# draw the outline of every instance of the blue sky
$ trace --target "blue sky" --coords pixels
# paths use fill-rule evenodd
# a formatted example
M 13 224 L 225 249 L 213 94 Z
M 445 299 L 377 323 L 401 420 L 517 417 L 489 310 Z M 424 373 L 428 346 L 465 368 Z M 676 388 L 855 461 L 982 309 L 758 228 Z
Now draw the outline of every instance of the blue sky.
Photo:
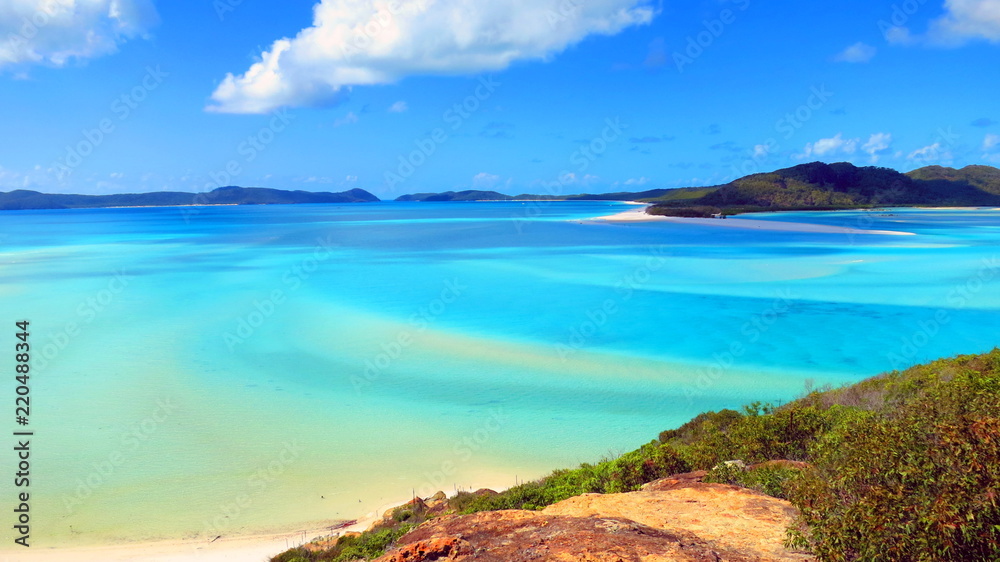
M 817 160 L 883 165 L 906 171 L 926 165 L 1000 164 L 1000 0 L 920 0 L 815 2 L 724 0 L 652 3 L 639 0 L 499 0 L 477 3 L 454 0 L 210 0 L 172 3 L 149 0 L 11 0 L 0 7 L 0 106 L 4 116 L 0 138 L 0 190 L 25 189 L 69 193 L 108 193 L 171 190 L 201 192 L 226 184 L 335 192 L 360 186 L 385 199 L 412 192 L 489 188 L 512 194 L 602 192 L 718 184 L 746 174 Z

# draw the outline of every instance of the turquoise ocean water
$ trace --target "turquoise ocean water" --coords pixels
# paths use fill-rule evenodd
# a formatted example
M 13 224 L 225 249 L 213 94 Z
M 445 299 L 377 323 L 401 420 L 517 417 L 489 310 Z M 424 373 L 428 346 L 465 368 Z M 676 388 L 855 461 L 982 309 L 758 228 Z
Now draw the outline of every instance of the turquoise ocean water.
M 810 385 L 841 384 L 940 356 L 986 351 L 1000 342 L 1000 210 L 908 210 L 760 215 L 753 218 L 914 233 L 908 236 L 763 231 L 667 223 L 595 224 L 584 220 L 629 209 L 617 203 L 384 203 L 372 204 L 4 212 L 0 219 L 0 337 L 7 372 L 12 371 L 15 320 L 32 322 L 32 536 L 42 546 L 279 531 L 358 517 L 390 502 L 458 487 L 500 486 L 631 449 L 700 412 L 759 400 L 788 401 Z M 3 455 L 4 474 L 14 472 L 13 457 Z M 14 496 L 9 478 L 3 478 L 3 498 Z

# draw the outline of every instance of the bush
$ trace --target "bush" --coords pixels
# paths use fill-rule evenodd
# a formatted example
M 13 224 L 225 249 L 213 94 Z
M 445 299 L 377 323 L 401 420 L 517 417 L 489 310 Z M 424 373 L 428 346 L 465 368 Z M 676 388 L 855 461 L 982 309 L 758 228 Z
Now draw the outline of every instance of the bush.
M 647 444 L 638 450 L 626 454 L 608 463 L 606 470 L 608 475 L 599 491 L 605 493 L 618 493 L 638 490 L 643 484 L 675 474 L 688 471 L 690 467 L 680 456 L 677 451 L 670 447 L 656 444 Z
M 712 469 L 704 479 L 705 482 L 711 482 L 728 484 L 748 488 L 767 495 L 788 500 L 790 496 L 791 485 L 802 474 L 800 469 L 784 467 L 760 467 L 748 469 L 744 469 L 736 465 L 722 463 Z
M 822 560 L 836 561 L 963 560 L 1000 560 L 1000 379 L 1000 351 L 976 359 L 964 358 L 964 370 L 933 379 L 916 370 L 918 384 L 907 386 L 912 397 L 899 407 L 882 413 L 855 417 L 820 439 L 810 450 L 817 466 L 792 487 L 792 499 L 801 511 L 801 521 L 808 530 L 791 532 L 792 544 L 809 545 Z
M 618 493 L 638 490 L 643 484 L 674 474 L 689 471 L 690 467 L 673 448 L 653 442 L 613 460 L 604 460 L 596 465 L 584 464 L 574 470 L 559 470 L 540 480 L 519 485 L 493 496 L 483 496 L 471 499 L 464 498 L 459 502 L 464 506 L 461 513 L 507 509 L 538 510 L 557 502 L 585 493 Z
M 366 533 L 356 537 L 343 537 L 338 541 L 337 546 L 339 551 L 335 558 L 324 559 L 333 562 L 348 562 L 360 559 L 374 559 L 384 554 L 387 548 L 416 526 L 411 524 L 404 524 L 397 527 L 385 529 L 370 533 Z
M 676 429 L 663 431 L 659 435 L 659 442 L 664 443 L 672 442 L 689 445 L 703 438 L 712 431 L 725 431 L 732 425 L 742 419 L 743 415 L 735 410 L 725 409 L 718 412 L 706 412 L 700 414 Z
M 774 460 L 808 461 L 808 446 L 837 423 L 845 413 L 845 407 L 827 408 L 796 402 L 777 409 L 769 404 L 756 403 L 746 406 L 739 419 L 727 414 L 723 419 L 725 424 L 717 424 L 710 418 L 705 420 L 699 428 L 691 431 L 693 436 L 687 445 L 681 437 L 670 442 L 677 447 L 686 462 L 695 469 L 708 470 L 722 462 L 739 459 L 751 464 Z

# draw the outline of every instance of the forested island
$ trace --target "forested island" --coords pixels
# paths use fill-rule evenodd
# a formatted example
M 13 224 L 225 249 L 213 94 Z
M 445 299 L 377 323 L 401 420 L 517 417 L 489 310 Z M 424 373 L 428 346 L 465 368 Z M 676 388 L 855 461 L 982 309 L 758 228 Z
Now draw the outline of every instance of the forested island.
M 158 192 L 104 195 L 49 194 L 28 190 L 17 190 L 0 194 L 0 210 L 28 210 L 51 209 L 174 206 L 203 205 L 258 205 L 281 204 L 377 202 L 377 197 L 362 189 L 354 189 L 339 193 L 300 191 L 289 191 L 265 188 L 247 188 L 235 186 L 227 186 L 203 193 L 175 192 Z

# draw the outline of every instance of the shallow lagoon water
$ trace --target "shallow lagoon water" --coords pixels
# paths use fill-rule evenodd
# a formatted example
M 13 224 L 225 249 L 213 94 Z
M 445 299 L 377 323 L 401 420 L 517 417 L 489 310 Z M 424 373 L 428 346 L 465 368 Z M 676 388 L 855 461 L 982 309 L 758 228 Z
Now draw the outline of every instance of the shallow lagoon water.
M 998 343 L 1000 210 L 894 210 L 882 213 L 849 212 L 765 214 L 753 218 L 915 233 L 911 236 L 761 231 L 662 222 L 617 224 L 586 222 L 628 208 L 616 203 L 384 203 L 372 204 L 4 212 L 0 222 L 0 319 L 8 321 L 11 344 L 15 319 L 31 320 L 33 349 L 32 403 L 34 540 L 42 546 L 277 531 L 356 517 L 415 493 L 504 485 L 631 449 L 700 412 L 759 400 L 788 401 L 810 385 L 841 384 L 940 356 L 986 351 Z

